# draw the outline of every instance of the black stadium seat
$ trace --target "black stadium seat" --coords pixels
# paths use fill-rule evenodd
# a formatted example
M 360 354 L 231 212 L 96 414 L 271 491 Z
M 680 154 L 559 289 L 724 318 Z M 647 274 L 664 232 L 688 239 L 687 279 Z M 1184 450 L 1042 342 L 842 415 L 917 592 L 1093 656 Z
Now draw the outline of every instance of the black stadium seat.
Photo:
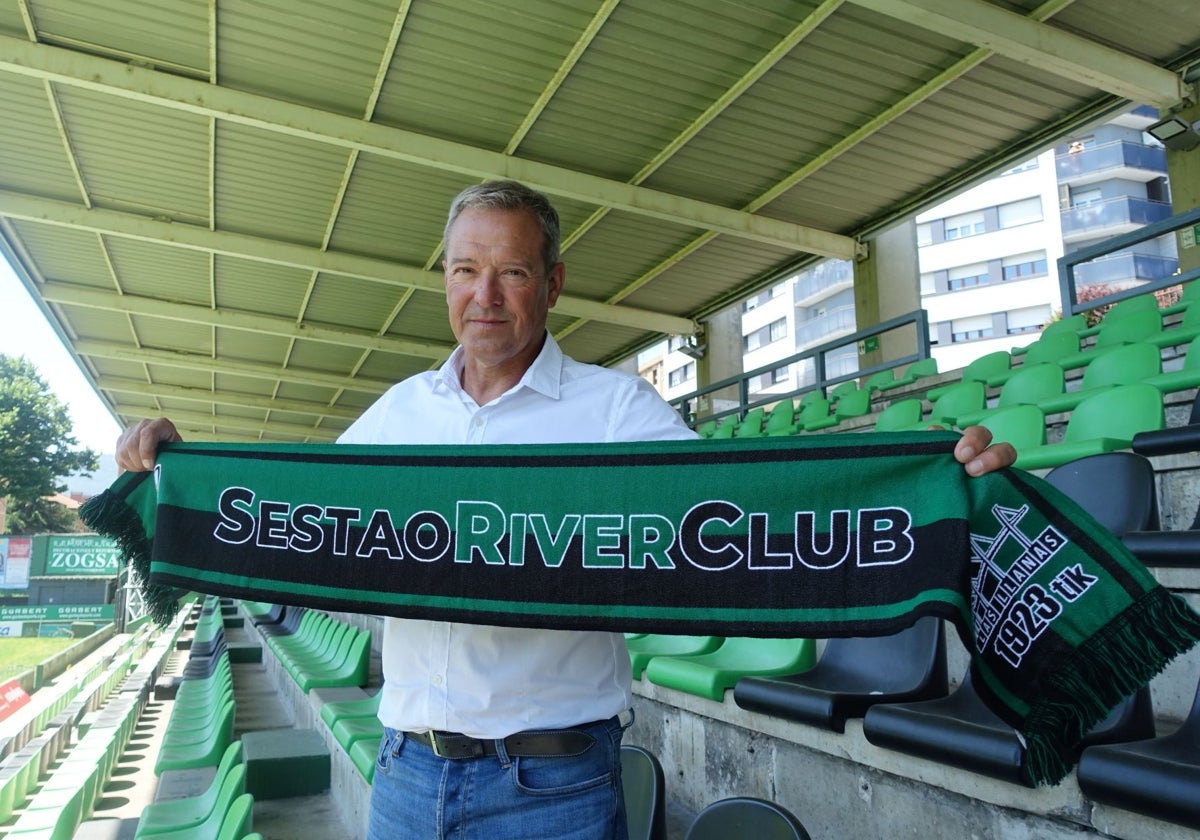
M 1090 747 L 1084 751 L 1077 772 L 1080 787 L 1084 794 L 1093 800 L 1200 830 L 1200 684 L 1190 712 L 1180 728 L 1169 735 L 1130 743 Z
M 930 616 L 921 619 L 907 629 L 889 636 L 829 639 L 817 665 L 807 672 L 785 677 L 747 677 L 738 681 L 734 689 L 734 701 L 740 707 L 844 733 L 846 720 L 851 717 L 862 717 L 871 706 L 880 703 L 914 701 L 944 696 L 948 689 L 944 628 L 941 619 Z

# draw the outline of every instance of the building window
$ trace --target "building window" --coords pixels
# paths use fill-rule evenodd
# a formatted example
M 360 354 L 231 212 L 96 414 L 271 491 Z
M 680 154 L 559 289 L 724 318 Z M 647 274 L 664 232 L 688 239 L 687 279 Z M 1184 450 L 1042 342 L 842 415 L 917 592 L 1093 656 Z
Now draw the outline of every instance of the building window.
M 945 218 L 945 239 L 948 241 L 976 235 L 986 232 L 986 228 L 983 211 L 982 210 Z
M 1004 281 L 1023 279 L 1046 275 L 1048 271 L 1048 262 L 1044 251 L 1006 257 L 1002 261 L 1002 275 Z
M 786 318 L 780 318 L 766 326 L 758 329 L 743 337 L 743 347 L 745 352 L 751 352 L 787 336 L 787 327 Z
M 770 377 L 771 384 L 778 384 L 783 382 L 787 382 L 790 378 L 790 367 L 786 365 L 775 369 L 771 372 Z
M 948 272 L 948 289 L 953 291 L 985 285 L 991 281 L 986 263 L 975 263 L 951 268 Z
M 689 362 L 684 365 L 670 372 L 669 377 L 669 387 L 674 388 L 678 387 L 691 380 L 695 377 L 695 362 Z
M 1014 174 L 1039 168 L 1039 162 L 1037 157 L 1034 157 L 1000 174 L 1003 175 Z
M 1070 204 L 1072 208 L 1080 208 L 1099 203 L 1103 200 L 1103 195 L 1101 190 L 1097 188 L 1082 190 L 1070 190 Z
M 1005 229 L 1041 221 L 1043 220 L 1042 205 L 1040 195 L 997 206 L 999 228 Z
M 989 314 L 957 319 L 951 322 L 951 341 L 955 343 L 991 337 L 994 333 L 993 317 Z
M 1038 331 L 1047 322 L 1051 314 L 1049 306 L 1043 305 L 1010 311 L 1006 314 L 1007 328 L 1007 333 L 1011 335 Z

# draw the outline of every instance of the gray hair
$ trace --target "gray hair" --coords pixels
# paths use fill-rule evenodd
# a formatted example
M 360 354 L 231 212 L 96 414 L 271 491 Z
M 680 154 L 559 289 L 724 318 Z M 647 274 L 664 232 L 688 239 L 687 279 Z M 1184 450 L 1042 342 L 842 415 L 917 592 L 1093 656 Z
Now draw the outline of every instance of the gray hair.
M 543 234 L 542 255 L 544 266 L 543 270 L 548 273 L 560 260 L 561 234 L 558 214 L 545 195 L 521 183 L 510 180 L 499 180 L 473 185 L 463 190 L 452 202 L 443 236 L 443 248 L 448 240 L 451 227 L 461 213 L 467 208 L 478 208 L 511 211 L 527 210 L 533 213 Z

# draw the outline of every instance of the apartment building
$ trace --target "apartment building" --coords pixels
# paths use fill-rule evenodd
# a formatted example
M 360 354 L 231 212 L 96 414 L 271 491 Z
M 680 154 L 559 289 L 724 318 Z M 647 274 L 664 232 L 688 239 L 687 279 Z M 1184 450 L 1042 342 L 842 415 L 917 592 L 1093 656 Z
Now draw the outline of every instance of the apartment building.
M 1056 263 L 1065 253 L 1166 218 L 1171 214 L 1164 149 L 1143 130 L 1157 120 L 1155 109 L 1142 107 L 1074 137 L 915 217 L 922 306 L 928 313 L 933 353 L 943 371 L 962 367 L 979 356 L 1032 341 L 1037 330 L 1063 309 Z M 853 266 L 845 261 L 827 261 L 790 277 L 742 303 L 743 371 L 769 368 L 750 382 L 751 397 L 793 392 L 816 380 L 811 360 L 770 367 L 773 362 L 854 332 Z M 1174 237 L 1166 236 L 1077 268 L 1077 287 L 1117 289 L 1173 274 L 1178 268 Z M 696 390 L 696 360 L 678 351 L 678 339 L 641 354 L 638 367 L 668 400 Z M 825 357 L 827 378 L 857 370 L 854 347 Z

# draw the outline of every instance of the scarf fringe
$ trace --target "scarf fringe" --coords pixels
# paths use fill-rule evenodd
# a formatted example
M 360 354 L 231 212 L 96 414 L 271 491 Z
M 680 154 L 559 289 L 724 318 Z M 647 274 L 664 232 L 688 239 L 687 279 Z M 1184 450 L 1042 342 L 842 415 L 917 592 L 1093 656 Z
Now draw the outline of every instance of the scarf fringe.
M 112 538 L 139 579 L 144 605 L 151 618 L 161 627 L 167 627 L 174 618 L 178 607 L 177 588 L 150 583 L 151 540 L 146 537 L 143 523 L 138 515 L 125 501 L 123 496 L 109 489 L 85 502 L 78 511 L 81 521 L 95 531 Z
M 1027 745 L 1027 771 L 1035 785 L 1060 783 L 1078 761 L 1079 745 L 1087 733 L 1110 713 L 1111 709 L 1162 671 L 1171 659 L 1200 642 L 1200 621 L 1182 600 L 1163 588 L 1151 590 L 1076 651 L 1047 687 L 1047 699 L 1031 708 L 1022 733 Z M 1153 628 L 1154 634 L 1144 633 L 1145 628 Z

